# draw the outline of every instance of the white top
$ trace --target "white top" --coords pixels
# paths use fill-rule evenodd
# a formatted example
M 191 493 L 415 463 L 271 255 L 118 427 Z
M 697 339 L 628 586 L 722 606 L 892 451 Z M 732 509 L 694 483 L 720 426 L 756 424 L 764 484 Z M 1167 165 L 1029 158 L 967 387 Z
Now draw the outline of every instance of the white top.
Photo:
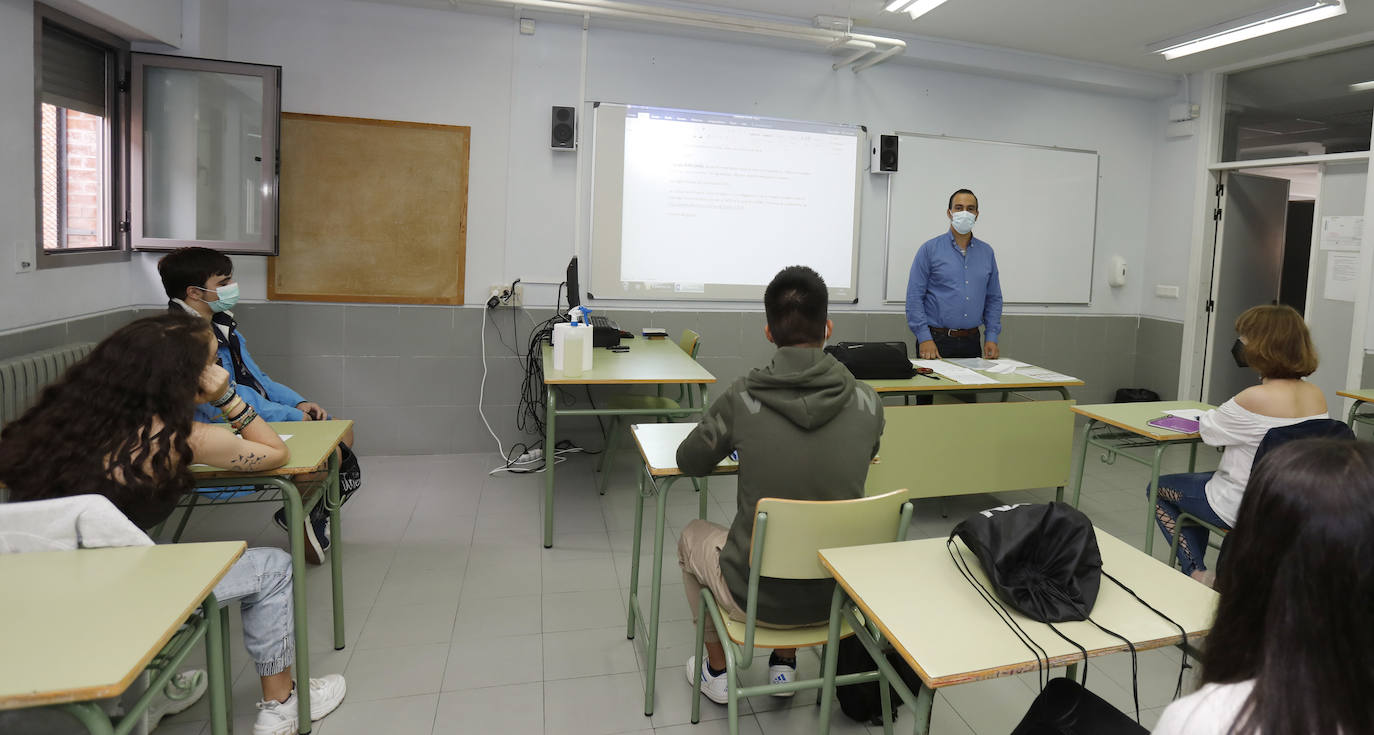
M 1196 692 L 1176 701 L 1167 708 L 1153 730 L 1153 735 L 1227 735 L 1253 688 L 1253 680 L 1231 684 L 1207 684 Z
M 1313 419 L 1328 418 L 1328 413 L 1296 418 L 1285 418 L 1262 415 L 1243 408 L 1232 398 L 1217 408 L 1203 414 L 1200 419 L 1200 436 L 1207 445 L 1226 447 L 1217 469 L 1205 488 L 1207 500 L 1214 512 L 1229 526 L 1234 527 L 1239 507 L 1251 470 L 1258 445 L 1270 429 L 1296 424 Z

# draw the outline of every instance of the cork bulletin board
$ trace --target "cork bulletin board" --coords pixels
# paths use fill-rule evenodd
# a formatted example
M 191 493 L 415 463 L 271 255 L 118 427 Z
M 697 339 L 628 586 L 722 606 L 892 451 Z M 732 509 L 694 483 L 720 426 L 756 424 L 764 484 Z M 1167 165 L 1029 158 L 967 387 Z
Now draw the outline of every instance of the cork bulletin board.
M 268 259 L 268 298 L 278 300 L 462 305 L 463 301 L 470 127 L 287 113 L 281 114 L 280 255 Z

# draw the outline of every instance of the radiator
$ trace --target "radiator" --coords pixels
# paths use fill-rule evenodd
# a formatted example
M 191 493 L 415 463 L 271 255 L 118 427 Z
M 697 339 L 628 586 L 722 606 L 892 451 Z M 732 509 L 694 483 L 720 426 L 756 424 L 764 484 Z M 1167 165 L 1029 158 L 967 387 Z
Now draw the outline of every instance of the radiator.
M 94 347 L 94 343 L 81 343 L 32 353 L 0 363 L 0 427 L 16 419 L 36 401 L 43 388 L 56 380 L 72 365 L 90 353 Z

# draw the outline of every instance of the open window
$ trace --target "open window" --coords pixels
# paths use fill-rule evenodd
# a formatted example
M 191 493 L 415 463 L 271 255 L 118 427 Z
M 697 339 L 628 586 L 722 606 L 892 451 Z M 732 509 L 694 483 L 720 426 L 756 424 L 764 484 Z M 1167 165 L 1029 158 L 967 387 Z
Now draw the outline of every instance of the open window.
M 168 250 L 197 244 L 230 253 L 272 255 L 277 253 L 280 67 L 151 54 L 132 54 L 131 75 L 132 247 L 139 250 Z

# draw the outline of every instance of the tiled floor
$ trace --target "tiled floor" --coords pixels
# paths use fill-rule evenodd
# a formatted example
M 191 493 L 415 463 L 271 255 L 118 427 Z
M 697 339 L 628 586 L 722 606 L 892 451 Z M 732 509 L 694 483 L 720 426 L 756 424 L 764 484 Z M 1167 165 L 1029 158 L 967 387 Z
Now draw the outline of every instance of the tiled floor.
M 695 515 L 695 500 L 686 482 L 676 485 L 671 503 L 656 711 L 652 718 L 642 716 L 644 658 L 637 643 L 623 637 L 634 505 L 630 456 L 623 456 L 606 497 L 595 494 L 591 457 L 575 457 L 558 468 L 556 547 L 546 550 L 540 544 L 543 475 L 487 475 L 500 462 L 492 454 L 412 457 L 363 457 L 365 487 L 345 509 L 347 648 L 332 651 L 328 566 L 307 572 L 313 671 L 345 673 L 350 688 L 344 705 L 315 727 L 321 735 L 656 733 L 660 735 L 706 735 L 726 732 L 724 708 L 705 701 L 701 725 L 690 725 L 688 691 L 681 669 L 694 635 L 672 552 L 679 528 Z M 1035 674 L 947 688 L 936 695 L 932 732 L 936 735 L 1001 735 L 1011 730 L 1037 692 Z M 1108 466 L 1090 454 L 1082 507 L 1103 529 L 1139 546 L 1143 537 L 1146 469 L 1125 461 Z M 285 540 L 264 505 L 200 511 L 188 527 L 187 540 L 247 539 L 251 545 L 283 545 Z M 1052 498 L 1049 490 L 920 501 L 911 537 L 944 536 L 960 518 L 993 504 Z M 755 699 L 744 708 L 740 732 L 772 734 L 814 732 L 815 698 L 804 694 L 789 700 Z M 1174 651 L 1150 651 L 1138 657 L 1141 722 L 1151 727 L 1171 696 L 1179 662 Z M 1090 669 L 1088 686 L 1126 712 L 1133 711 L 1130 657 L 1124 654 L 1096 659 Z M 250 733 L 259 686 L 241 646 L 237 610 L 232 618 L 235 729 Z M 159 735 L 208 734 L 204 702 L 161 725 Z M 716 478 L 710 482 L 710 518 L 725 524 L 734 514 L 734 481 Z M 869 733 L 836 710 L 832 733 Z M 1181 472 L 1187 453 L 1176 449 L 1166 468 Z M 1216 453 L 1203 448 L 1199 465 L 1214 466 Z M 802 653 L 803 672 L 818 666 L 816 656 Z M 899 717 L 898 732 L 909 732 L 909 713 Z M 644 529 L 651 544 L 652 521 Z M 1168 547 L 1156 542 L 1157 557 Z

